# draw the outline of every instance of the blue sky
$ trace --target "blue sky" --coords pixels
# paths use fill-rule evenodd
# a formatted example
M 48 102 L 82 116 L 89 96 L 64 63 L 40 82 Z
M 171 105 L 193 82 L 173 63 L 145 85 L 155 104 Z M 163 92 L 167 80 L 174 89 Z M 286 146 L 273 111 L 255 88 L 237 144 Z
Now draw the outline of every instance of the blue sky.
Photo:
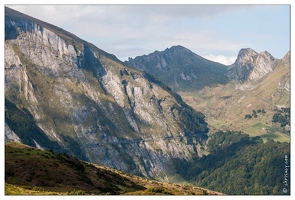
M 257 52 L 267 51 L 277 58 L 282 58 L 290 49 L 290 5 L 7 5 L 7 6 L 39 19 L 53 24 L 75 34 L 85 40 L 110 53 L 114 54 L 123 61 L 128 58 L 151 53 L 157 50 L 161 51 L 174 45 L 181 45 L 208 59 L 223 63 L 228 65 L 233 63 L 238 53 L 241 48 L 251 48 Z

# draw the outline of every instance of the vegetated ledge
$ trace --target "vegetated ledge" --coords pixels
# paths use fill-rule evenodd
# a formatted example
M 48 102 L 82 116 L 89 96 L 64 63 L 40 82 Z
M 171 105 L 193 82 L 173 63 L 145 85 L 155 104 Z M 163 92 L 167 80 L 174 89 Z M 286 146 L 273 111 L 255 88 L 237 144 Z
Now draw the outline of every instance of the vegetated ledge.
M 212 195 L 222 195 L 222 193 L 212 191 L 195 186 L 161 182 L 150 180 L 106 167 L 93 164 L 81 161 L 74 157 L 64 154 L 57 154 L 51 151 L 37 149 L 20 143 L 11 142 L 5 144 L 5 195 L 124 195 Z

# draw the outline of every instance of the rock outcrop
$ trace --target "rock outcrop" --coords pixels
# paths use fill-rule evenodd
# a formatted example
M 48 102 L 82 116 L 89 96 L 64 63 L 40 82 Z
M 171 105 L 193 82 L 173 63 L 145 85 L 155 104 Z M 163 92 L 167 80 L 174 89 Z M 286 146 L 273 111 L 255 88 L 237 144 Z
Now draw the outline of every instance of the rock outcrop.
M 273 57 L 270 53 L 266 52 L 266 51 L 259 54 L 253 50 L 249 48 L 245 48 L 247 49 L 241 49 L 238 54 L 236 61 L 231 65 L 229 66 L 227 71 L 226 74 L 230 79 L 238 82 L 239 83 L 244 83 L 248 81 L 257 81 L 264 77 L 266 75 L 273 71 L 276 65 L 277 59 Z
M 203 114 L 194 110 L 183 102 L 179 95 L 150 75 L 141 71 L 124 66 L 114 55 L 109 54 L 65 31 L 59 28 L 9 9 L 5 8 L 5 121 L 6 125 L 5 134 L 9 140 L 19 140 L 26 144 L 38 147 L 71 154 L 85 160 L 132 173 L 164 180 L 168 180 L 170 174 L 174 174 L 173 167 L 169 165 L 171 158 L 177 158 L 187 160 L 202 154 L 202 142 L 207 139 L 208 128 Z

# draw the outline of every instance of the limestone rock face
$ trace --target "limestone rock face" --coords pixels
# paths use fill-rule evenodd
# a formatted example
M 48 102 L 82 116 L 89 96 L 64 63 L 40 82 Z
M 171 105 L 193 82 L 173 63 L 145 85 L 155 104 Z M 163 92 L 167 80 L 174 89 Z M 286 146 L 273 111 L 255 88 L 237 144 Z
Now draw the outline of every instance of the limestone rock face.
M 277 59 L 267 52 L 266 51 L 259 54 L 253 50 L 249 48 L 245 49 L 241 49 L 238 55 L 236 60 L 233 64 L 229 66 L 227 71 L 226 74 L 230 79 L 236 81 L 240 83 L 244 83 L 248 81 L 257 81 L 273 71 L 276 65 Z
M 5 142 L 20 142 L 20 138 L 13 132 L 7 124 L 5 124 Z
M 280 61 L 280 63 L 284 68 L 285 75 L 280 78 L 279 83 L 279 89 L 281 89 L 287 92 L 289 92 L 291 91 L 290 86 L 290 81 L 291 73 L 290 69 L 291 63 L 290 64 L 291 57 L 290 50 Z
M 183 102 L 179 95 L 175 94 L 166 86 L 148 74 L 125 66 L 114 56 L 109 54 L 65 31 L 54 26 L 6 8 L 5 13 L 5 117 L 6 121 L 5 134 L 9 140 L 18 140 L 26 144 L 38 147 L 71 154 L 85 160 L 133 173 L 169 181 L 169 175 L 174 174 L 173 167 L 169 165 L 172 158 L 177 158 L 189 160 L 202 154 L 202 144 L 207 138 L 208 127 L 203 114 L 194 110 Z

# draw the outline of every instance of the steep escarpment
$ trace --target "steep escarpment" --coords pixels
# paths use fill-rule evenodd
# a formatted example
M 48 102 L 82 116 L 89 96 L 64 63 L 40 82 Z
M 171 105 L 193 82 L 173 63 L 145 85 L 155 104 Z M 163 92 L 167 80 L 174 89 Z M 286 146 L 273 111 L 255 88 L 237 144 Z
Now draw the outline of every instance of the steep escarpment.
M 40 21 L 5 7 L 5 106 L 6 138 L 10 141 L 17 140 L 36 147 L 49 149 L 74 155 L 78 158 L 132 173 L 166 180 L 175 170 L 169 164 L 172 158 L 187 160 L 202 154 L 202 142 L 207 139 L 208 128 L 203 114 L 194 110 L 183 102 L 179 95 L 175 94 L 169 88 L 153 77 L 141 71 L 124 66 L 115 56 L 109 54 L 65 31 L 52 25 Z

